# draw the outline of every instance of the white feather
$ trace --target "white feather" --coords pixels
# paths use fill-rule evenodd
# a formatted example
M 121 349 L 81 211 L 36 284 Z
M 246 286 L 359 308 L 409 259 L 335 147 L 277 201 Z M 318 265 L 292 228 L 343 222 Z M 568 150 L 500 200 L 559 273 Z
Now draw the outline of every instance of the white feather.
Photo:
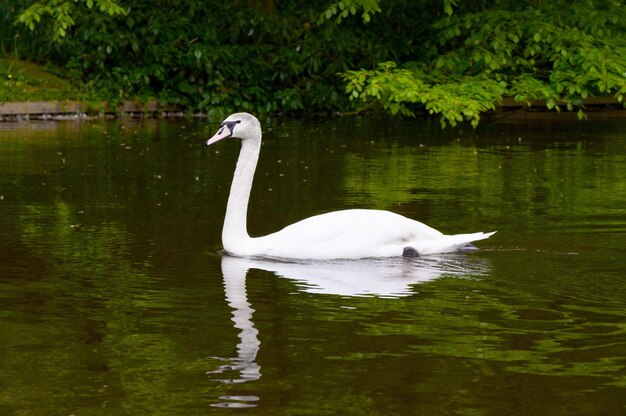
M 298 259 L 348 259 L 402 256 L 405 247 L 412 247 L 421 255 L 436 254 L 456 251 L 472 242 L 490 237 L 495 232 L 452 235 L 446 235 L 422 223 L 388 211 L 359 209 L 336 211 L 311 217 L 288 226 L 277 232 L 265 236 L 253 238 L 247 232 L 247 208 L 255 170 L 259 155 L 262 135 L 259 120 L 247 113 L 235 113 L 224 120 L 223 125 L 233 129 L 222 128 L 208 141 L 207 146 L 229 137 L 240 137 L 242 145 L 230 192 L 222 235 L 224 249 L 232 255 Z

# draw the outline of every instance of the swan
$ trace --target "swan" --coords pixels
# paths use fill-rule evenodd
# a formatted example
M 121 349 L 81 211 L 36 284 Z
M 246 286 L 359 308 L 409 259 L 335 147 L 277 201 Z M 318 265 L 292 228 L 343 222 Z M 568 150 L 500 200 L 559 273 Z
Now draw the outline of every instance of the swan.
M 305 260 L 351 259 L 418 256 L 459 251 L 474 241 L 488 238 L 496 232 L 447 235 L 422 223 L 389 211 L 369 209 L 352 209 L 336 211 L 310 217 L 288 226 L 277 232 L 262 237 L 250 237 L 247 230 L 247 215 L 249 199 L 262 141 L 262 133 L 260 121 L 250 113 L 233 113 L 222 122 L 218 131 L 204 145 L 209 146 L 226 139 L 237 138 L 241 140 L 241 146 L 228 199 L 222 234 L 222 242 L 225 252 L 234 256 Z

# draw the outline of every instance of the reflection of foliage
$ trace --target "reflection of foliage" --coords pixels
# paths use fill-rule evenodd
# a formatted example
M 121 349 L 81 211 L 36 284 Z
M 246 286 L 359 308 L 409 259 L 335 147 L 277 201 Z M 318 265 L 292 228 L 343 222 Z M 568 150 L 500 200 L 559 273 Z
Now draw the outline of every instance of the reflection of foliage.
M 198 315 L 216 316 L 212 310 L 221 306 L 220 302 L 205 303 L 204 292 L 187 293 L 184 275 L 193 262 L 184 254 L 197 239 L 182 237 L 189 229 L 181 215 L 208 203 L 192 200 L 212 197 L 201 192 L 207 183 L 199 181 L 205 165 L 177 163 L 170 158 L 178 157 L 167 151 L 172 142 L 158 140 L 172 135 L 168 129 L 153 122 L 141 123 L 124 121 L 110 124 L 42 124 L 5 126 L 0 143 L 0 234 L 2 304 L 0 330 L 4 351 L 1 361 L 0 384 L 7 386 L 0 397 L 0 406 L 51 414 L 62 408 L 69 413 L 79 407 L 103 408 L 116 414 L 139 414 L 141 408 L 150 408 L 149 414 L 171 414 L 158 393 L 177 384 L 177 376 L 202 373 L 207 368 L 202 355 L 186 356 L 184 344 L 188 337 L 199 336 L 197 328 L 215 323 L 197 322 L 190 336 L 186 324 Z M 189 302 L 197 296 L 194 312 L 176 315 L 176 311 Z M 186 391 L 179 394 L 179 402 L 194 402 Z M 182 188 L 171 186 L 173 178 L 189 185 Z M 161 232 L 169 236 L 162 245 L 157 241 Z M 166 278 L 176 279 L 177 285 L 163 284 Z M 163 371 L 168 363 L 177 363 L 171 371 Z M 225 318 L 222 332 L 231 330 Z M 95 410 L 89 414 L 107 414 L 104 410 Z
M 426 203 L 432 211 L 450 212 L 450 203 L 461 209 L 465 218 L 472 217 L 477 220 L 514 213 L 517 221 L 544 221 L 545 216 L 558 217 L 616 213 L 623 202 L 626 179 L 620 172 L 620 164 L 591 157 L 584 141 L 578 139 L 569 143 L 566 149 L 543 149 L 537 152 L 527 151 L 535 145 L 529 139 L 519 139 L 513 144 L 492 145 L 486 146 L 475 143 L 468 145 L 455 144 L 444 147 L 408 147 L 392 146 L 371 157 L 363 157 L 354 153 L 346 155 L 345 193 L 354 205 L 388 209 L 396 204 Z M 480 203 L 472 204 L 477 192 L 480 196 Z M 603 152 L 616 152 L 620 149 L 612 148 Z
M 377 407 L 388 409 L 398 405 L 398 397 L 424 396 L 424 400 L 411 403 L 412 409 L 435 409 L 452 403 L 463 408 L 463 414 L 471 414 L 472 409 L 483 409 L 485 400 L 513 400 L 529 404 L 542 389 L 559 386 L 567 391 L 569 383 L 578 381 L 595 394 L 599 385 L 609 389 L 622 386 L 625 366 L 620 347 L 626 334 L 623 311 L 614 308 L 624 303 L 604 304 L 612 289 L 598 278 L 571 288 L 571 276 L 550 275 L 555 280 L 547 280 L 545 270 L 551 270 L 564 259 L 574 269 L 579 270 L 592 256 L 578 259 L 532 252 L 517 252 L 513 255 L 488 255 L 494 267 L 502 270 L 492 275 L 499 280 L 446 277 L 416 285 L 414 297 L 386 300 L 373 297 L 347 298 L 333 295 L 291 296 L 293 283 L 273 280 L 271 274 L 254 271 L 249 274 L 249 286 L 260 295 L 253 302 L 257 310 L 256 315 L 264 317 L 260 335 L 279 334 L 281 338 L 267 340 L 273 345 L 285 338 L 291 340 L 294 347 L 277 352 L 282 362 L 305 362 L 303 370 L 293 369 L 295 376 L 349 385 L 359 379 L 358 387 L 341 395 L 377 397 Z M 325 393 L 321 406 L 338 406 L 344 399 Z M 546 408 L 557 407 L 563 403 L 563 398 L 555 398 Z M 273 296 L 271 305 L 258 299 L 271 292 Z M 603 395 L 611 401 L 621 396 L 619 391 Z M 594 294 L 581 295 L 589 285 L 595 286 Z M 332 336 L 333 342 L 331 350 L 325 345 Z M 529 386 L 518 391 L 517 384 Z M 265 377 L 272 370 L 266 365 Z M 299 345 L 307 352 L 304 358 Z M 533 264 L 532 270 L 522 265 Z
M 508 371 L 535 374 L 559 376 L 580 375 L 602 377 L 613 377 L 615 383 L 622 383 L 619 376 L 626 366 L 620 356 L 609 356 L 598 358 L 597 352 L 612 346 L 616 339 L 626 337 L 626 325 L 621 322 L 613 322 L 611 309 L 598 304 L 589 303 L 583 307 L 565 302 L 555 303 L 543 298 L 542 293 L 523 293 L 509 285 L 499 290 L 484 282 L 471 280 L 442 279 L 434 283 L 428 283 L 419 288 L 427 305 L 419 308 L 418 318 L 412 323 L 399 323 L 391 325 L 379 325 L 374 322 L 365 328 L 365 333 L 371 336 L 412 336 L 429 342 L 416 342 L 409 346 L 410 350 L 429 355 L 483 360 L 497 363 Z M 428 285 L 438 292 L 437 296 L 428 296 L 431 292 Z M 596 319 L 588 319 L 589 314 L 597 314 Z M 459 290 L 457 297 L 453 296 L 455 290 Z M 596 337 L 590 337 L 589 333 L 596 333 Z M 452 292 L 444 291 L 447 286 Z
M 314 396 L 317 409 L 353 409 L 355 414 L 408 414 L 417 408 L 433 415 L 452 406 L 464 414 L 485 414 L 486 402 L 501 414 L 509 414 L 508 398 L 527 406 L 544 387 L 565 386 L 566 393 L 582 394 L 581 406 L 592 406 L 589 396 L 623 401 L 624 288 L 619 261 L 623 263 L 623 211 L 625 194 L 623 124 L 604 124 L 601 131 L 571 129 L 566 125 L 480 127 L 476 132 L 448 131 L 402 123 L 391 126 L 369 120 L 321 122 L 272 121 L 268 130 L 253 194 L 255 227 L 268 231 L 311 213 L 354 206 L 389 208 L 449 231 L 508 227 L 488 243 L 509 247 L 528 243 L 529 250 L 477 253 L 489 259 L 494 273 L 474 278 L 446 277 L 413 287 L 413 295 L 402 299 L 354 298 L 299 292 L 297 283 L 255 269 L 248 275 L 247 290 L 262 345 L 258 359 L 264 370 L 260 382 L 236 387 L 210 382 L 204 372 L 215 367 L 213 356 L 233 356 L 237 340 L 223 292 L 218 261 L 207 253 L 217 251 L 223 211 L 238 147 L 234 143 L 208 153 L 199 146 L 207 128 L 195 124 L 125 120 L 112 123 L 6 125 L 0 140 L 0 288 L 0 363 L 1 405 L 32 414 L 77 413 L 104 414 L 203 414 L 220 394 L 257 394 L 266 409 L 284 408 L 284 397 L 290 397 L 289 409 L 304 413 Z M 542 249 L 557 240 L 559 250 L 582 252 L 578 255 L 557 255 Z M 555 397 L 548 408 L 562 405 L 569 398 Z M 570 385 L 584 384 L 585 393 Z

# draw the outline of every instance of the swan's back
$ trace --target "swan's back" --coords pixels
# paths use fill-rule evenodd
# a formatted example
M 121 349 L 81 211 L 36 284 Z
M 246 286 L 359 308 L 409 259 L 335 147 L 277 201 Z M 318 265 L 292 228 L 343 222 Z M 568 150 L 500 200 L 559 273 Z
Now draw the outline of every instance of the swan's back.
M 264 255 L 272 257 L 326 259 L 348 258 L 385 257 L 402 255 L 402 248 L 416 241 L 428 241 L 439 240 L 445 237 L 442 233 L 426 225 L 391 212 L 378 210 L 353 209 L 332 212 L 311 217 L 290 225 L 275 233 L 266 236 L 253 239 L 258 249 L 266 247 Z

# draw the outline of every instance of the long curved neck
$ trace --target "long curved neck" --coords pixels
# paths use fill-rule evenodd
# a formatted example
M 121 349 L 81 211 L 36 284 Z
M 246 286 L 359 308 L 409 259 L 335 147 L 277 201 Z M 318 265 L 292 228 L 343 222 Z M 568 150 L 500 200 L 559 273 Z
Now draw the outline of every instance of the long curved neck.
M 234 175 L 228 200 L 222 235 L 222 240 L 225 251 L 232 253 L 240 245 L 250 239 L 247 230 L 247 213 L 249 200 L 254 176 L 259 156 L 261 143 L 260 133 L 258 140 L 250 139 L 242 140 L 241 148 Z

